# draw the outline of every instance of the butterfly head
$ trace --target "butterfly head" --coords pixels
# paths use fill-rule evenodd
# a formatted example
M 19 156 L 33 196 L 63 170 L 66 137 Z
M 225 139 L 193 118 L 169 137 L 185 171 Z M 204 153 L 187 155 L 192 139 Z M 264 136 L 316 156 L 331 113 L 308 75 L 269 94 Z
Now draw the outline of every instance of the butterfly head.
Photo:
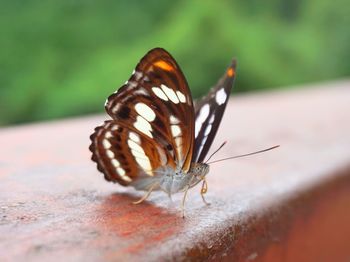
M 194 176 L 199 180 L 203 180 L 205 177 L 209 172 L 209 165 L 205 163 L 192 163 L 189 173 Z

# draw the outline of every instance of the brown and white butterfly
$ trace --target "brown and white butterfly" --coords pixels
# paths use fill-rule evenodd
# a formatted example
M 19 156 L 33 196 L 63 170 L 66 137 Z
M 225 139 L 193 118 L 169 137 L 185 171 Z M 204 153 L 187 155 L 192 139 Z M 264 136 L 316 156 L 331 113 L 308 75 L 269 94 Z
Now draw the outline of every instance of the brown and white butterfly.
M 209 171 L 209 166 L 204 161 L 216 134 L 226 106 L 235 77 L 235 59 L 229 66 L 224 75 L 205 97 L 194 104 L 187 82 L 180 68 L 173 57 L 166 50 L 159 48 L 155 48 L 150 51 L 142 58 L 129 80 L 117 91 L 107 98 L 105 109 L 112 119 L 105 121 L 103 125 L 96 128 L 91 137 L 90 149 L 92 153 L 92 160 L 96 162 L 98 170 L 103 173 L 106 180 L 147 192 L 137 203 L 143 202 L 153 190 L 163 190 L 169 195 L 182 191 L 185 192 L 183 200 L 183 207 L 186 195 L 188 189 L 203 181 L 201 193 L 202 197 L 207 189 L 205 178 Z

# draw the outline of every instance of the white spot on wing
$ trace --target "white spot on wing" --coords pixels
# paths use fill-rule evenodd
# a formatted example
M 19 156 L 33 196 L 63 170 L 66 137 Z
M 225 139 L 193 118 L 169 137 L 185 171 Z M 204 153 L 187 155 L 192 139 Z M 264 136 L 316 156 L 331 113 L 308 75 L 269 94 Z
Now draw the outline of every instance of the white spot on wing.
M 124 169 L 120 167 L 119 166 L 116 170 L 117 172 L 123 180 L 127 182 L 131 182 L 132 181 L 130 177 L 126 175 L 126 173 Z
M 120 165 L 119 161 L 115 159 L 111 159 L 113 160 L 111 162 L 114 167 L 119 167 Z
M 172 125 L 171 127 L 171 131 L 173 136 L 176 137 L 180 135 L 181 135 L 182 132 L 181 131 L 180 127 L 177 125 Z
M 127 141 L 129 148 L 130 146 L 130 149 L 138 151 L 144 154 L 144 151 L 142 147 L 138 144 L 132 140 L 130 139 L 128 139 L 128 143 Z
M 209 114 L 210 106 L 207 104 L 204 104 L 200 110 L 199 114 L 196 119 L 195 124 L 195 137 L 197 137 L 203 124 L 207 118 Z
M 176 93 L 181 103 L 185 103 L 186 102 L 186 98 L 184 94 L 182 92 L 178 91 L 176 91 Z
M 174 103 L 177 104 L 179 103 L 179 99 L 174 91 L 170 88 L 163 84 L 160 85 L 162 86 L 160 86 L 169 99 Z
M 204 136 L 201 142 L 201 144 L 198 151 L 199 153 L 199 155 L 202 151 L 206 141 L 208 137 L 206 136 Z
M 216 115 L 212 114 L 209 120 L 209 124 L 212 124 L 214 122 L 215 116 Z
M 197 121 L 196 120 L 195 127 L 195 137 L 197 137 L 200 131 L 201 125 L 202 127 L 202 123 L 200 123 Z
M 135 142 L 138 143 L 140 143 L 140 139 L 138 135 L 136 133 L 132 132 L 129 133 L 129 138 Z
M 144 169 L 146 173 L 152 176 L 153 176 L 153 173 L 151 172 L 152 166 L 151 168 L 151 164 L 147 156 L 146 156 L 147 157 L 146 159 L 142 158 L 137 158 L 137 157 L 135 158 L 137 163 Z
M 109 131 L 108 130 L 105 134 L 105 138 L 111 138 L 112 137 L 112 133 Z
M 108 149 L 107 151 L 106 149 L 106 153 L 108 157 L 112 159 L 113 158 L 115 157 L 114 153 L 112 153 L 114 152 Z
M 227 95 L 223 87 L 222 89 L 221 89 L 216 93 L 215 98 L 218 105 L 221 105 L 225 103 L 227 96 Z
M 156 118 L 156 114 L 154 112 L 150 107 L 143 103 L 137 103 L 135 106 L 135 108 L 138 114 L 145 118 L 146 120 L 150 122 L 154 120 Z
M 152 169 L 151 164 L 149 159 L 145 153 L 142 147 L 137 144 L 133 141 L 129 139 L 128 142 L 129 147 L 131 148 L 131 152 L 133 155 L 137 163 L 144 169 L 146 173 L 152 176 L 153 176 L 153 174 L 151 170 Z
M 105 149 L 109 149 L 111 147 L 111 143 L 106 139 L 103 139 L 102 143 Z
M 117 171 L 119 174 L 119 175 L 124 176 L 125 174 L 125 170 L 123 168 L 119 167 L 118 166 Z
M 201 150 L 202 152 L 203 146 L 202 144 L 201 144 L 198 151 L 200 155 Z
M 209 110 L 210 108 L 208 104 L 204 104 L 206 105 L 203 105 L 201 109 L 198 117 L 196 118 L 199 120 L 201 120 L 201 122 L 204 122 L 207 118 L 209 114 Z
M 145 151 L 141 152 L 135 150 L 131 150 L 132 153 L 135 158 L 147 158 L 145 159 L 149 158 L 147 157 L 144 152 Z
M 134 127 L 151 138 L 153 138 L 151 131 L 152 131 L 152 128 L 149 122 L 142 117 L 138 116 L 137 115 L 136 122 L 134 123 Z
M 180 123 L 179 119 L 172 115 L 170 117 L 170 123 L 173 124 L 179 124 Z
M 153 94 L 154 92 L 155 94 L 155 95 L 163 100 L 168 101 L 168 98 L 165 94 L 160 88 L 156 87 L 152 87 Z
M 204 145 L 207 139 L 207 136 L 206 136 L 202 139 L 201 143 L 204 147 Z
M 210 133 L 212 126 L 210 123 L 206 128 L 205 131 L 204 136 L 208 136 L 209 132 Z

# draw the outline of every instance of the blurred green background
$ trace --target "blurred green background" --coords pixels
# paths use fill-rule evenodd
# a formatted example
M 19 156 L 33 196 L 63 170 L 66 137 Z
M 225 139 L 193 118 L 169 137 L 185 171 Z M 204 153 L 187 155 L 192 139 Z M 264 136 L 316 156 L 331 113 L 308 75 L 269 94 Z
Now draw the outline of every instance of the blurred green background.
M 127 80 L 138 61 L 152 47 L 164 47 L 175 57 L 185 73 L 195 97 L 206 93 L 222 74 L 233 56 L 238 59 L 238 77 L 235 88 L 236 92 L 260 90 L 342 78 L 350 75 L 350 5 L 348 0 L 270 0 L 266 1 L 252 0 L 222 1 L 116 1 L 108 0 L 94 1 L 90 0 L 54 1 L 1 1 L 0 6 L 0 125 L 6 125 L 103 111 L 106 97 Z

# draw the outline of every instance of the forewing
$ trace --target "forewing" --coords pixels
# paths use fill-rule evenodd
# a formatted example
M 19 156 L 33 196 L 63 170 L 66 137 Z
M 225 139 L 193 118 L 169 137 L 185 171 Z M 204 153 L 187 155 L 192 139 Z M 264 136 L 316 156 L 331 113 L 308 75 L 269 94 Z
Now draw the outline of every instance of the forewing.
M 146 54 L 141 60 L 130 78 L 117 92 L 113 94 L 107 99 L 105 107 L 108 114 L 114 119 L 118 121 L 124 121 L 131 125 L 149 137 L 156 140 L 160 144 L 169 149 L 174 151 L 175 163 L 185 171 L 188 171 L 191 162 L 194 143 L 194 110 L 192 97 L 186 80 L 181 70 L 172 56 L 166 50 L 159 48 L 155 48 Z
M 207 95 L 199 100 L 195 105 L 195 145 L 193 155 L 193 162 L 202 163 L 208 152 L 217 132 L 219 126 L 228 101 L 235 77 L 236 62 L 234 59 L 228 68 L 225 73 L 215 86 L 213 87 Z
M 188 171 L 190 167 L 194 142 L 194 110 L 192 98 L 186 81 L 179 67 L 173 58 L 163 49 L 157 48 L 150 51 L 139 63 L 129 80 L 117 91 L 108 98 L 105 105 L 106 111 L 113 119 L 96 128 L 91 137 L 92 142 L 90 148 L 93 154 L 92 158 L 97 164 L 99 170 L 104 173 L 107 180 L 117 182 L 123 185 L 132 185 L 143 189 L 156 178 L 161 170 L 168 169 Z

